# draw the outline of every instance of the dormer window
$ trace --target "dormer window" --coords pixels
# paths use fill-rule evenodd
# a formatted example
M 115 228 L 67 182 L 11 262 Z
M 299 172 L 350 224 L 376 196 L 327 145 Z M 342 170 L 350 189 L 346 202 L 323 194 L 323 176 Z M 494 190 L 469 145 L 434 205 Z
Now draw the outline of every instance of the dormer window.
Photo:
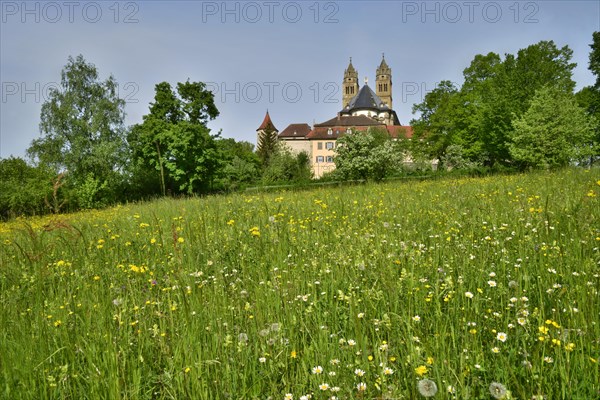
M 332 135 L 333 133 L 333 131 L 330 127 L 327 132 L 328 135 Z

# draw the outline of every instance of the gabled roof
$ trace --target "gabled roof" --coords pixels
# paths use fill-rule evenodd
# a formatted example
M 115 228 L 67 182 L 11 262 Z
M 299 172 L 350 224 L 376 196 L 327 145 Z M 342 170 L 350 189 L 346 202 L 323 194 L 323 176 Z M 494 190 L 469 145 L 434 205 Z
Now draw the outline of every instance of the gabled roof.
M 298 123 L 294 124 L 291 124 L 282 131 L 279 135 L 280 138 L 288 137 L 293 138 L 302 138 L 309 134 L 311 128 L 308 124 L 304 123 Z
M 350 112 L 354 110 L 361 109 L 366 109 L 380 111 L 390 111 L 390 108 L 386 105 L 383 102 L 371 88 L 366 83 L 359 91 L 357 95 L 351 99 L 349 103 L 343 110 L 343 112 Z
M 352 116 L 342 116 L 338 115 L 338 116 L 326 121 L 319 124 L 315 124 L 315 127 L 326 127 L 339 126 L 348 127 L 369 126 L 384 125 L 383 123 L 375 120 L 364 115 Z
M 306 139 L 313 140 L 336 140 L 345 135 L 349 129 L 358 132 L 364 132 L 371 128 L 378 128 L 387 130 L 391 138 L 396 139 L 410 139 L 413 135 L 413 130 L 412 126 L 388 125 L 379 124 L 379 126 L 344 126 L 340 125 L 334 126 L 321 126 L 315 125 L 315 127 L 306 137 Z
M 368 130 L 369 126 L 359 126 L 355 127 L 347 126 L 337 126 L 325 127 L 323 126 L 319 127 L 315 125 L 315 128 L 311 131 L 307 137 L 307 139 L 316 140 L 316 139 L 327 140 L 336 140 L 346 134 L 348 129 L 352 129 L 356 131 L 364 131 Z
M 268 110 L 262 123 L 257 130 L 258 131 L 262 130 L 265 131 L 273 131 L 278 132 L 271 120 Z

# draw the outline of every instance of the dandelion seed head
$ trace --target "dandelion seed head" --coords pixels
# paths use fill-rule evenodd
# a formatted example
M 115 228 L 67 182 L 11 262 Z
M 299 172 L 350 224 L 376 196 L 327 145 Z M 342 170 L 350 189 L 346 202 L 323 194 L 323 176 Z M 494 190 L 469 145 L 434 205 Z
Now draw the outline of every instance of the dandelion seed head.
M 492 382 L 489 387 L 490 394 L 496 399 L 503 399 L 505 396 L 507 391 L 505 386 L 500 383 L 496 382 Z
M 436 383 L 433 381 L 428 379 L 424 379 L 419 381 L 417 386 L 420 394 L 425 397 L 434 397 L 438 390 Z

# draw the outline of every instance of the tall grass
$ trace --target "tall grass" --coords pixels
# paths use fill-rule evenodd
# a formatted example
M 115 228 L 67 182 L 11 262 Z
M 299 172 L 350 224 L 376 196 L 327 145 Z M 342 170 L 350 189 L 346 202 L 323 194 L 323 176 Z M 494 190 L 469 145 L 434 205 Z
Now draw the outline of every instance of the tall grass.
M 598 291 L 600 280 L 600 171 L 575 169 L 552 173 L 327 188 L 311 191 L 222 196 L 185 200 L 166 200 L 99 211 L 34 219 L 23 219 L 0 225 L 0 397 L 8 399 L 254 399 L 314 398 L 422 398 L 424 383 L 435 383 L 438 399 L 487 399 L 501 396 L 518 399 L 591 399 L 599 397 L 600 303 Z

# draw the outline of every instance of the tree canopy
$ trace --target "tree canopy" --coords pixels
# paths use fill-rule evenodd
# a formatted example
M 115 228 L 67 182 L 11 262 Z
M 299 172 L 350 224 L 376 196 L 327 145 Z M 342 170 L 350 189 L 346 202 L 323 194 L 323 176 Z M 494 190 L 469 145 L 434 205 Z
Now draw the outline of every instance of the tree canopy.
M 128 141 L 131 147 L 132 157 L 139 166 L 155 168 L 162 195 L 166 194 L 167 188 L 176 192 L 190 193 L 207 191 L 211 186 L 217 174 L 221 163 L 215 141 L 216 136 L 212 136 L 206 123 L 218 116 L 219 112 L 215 105 L 212 92 L 208 91 L 202 82 L 178 83 L 175 91 L 167 81 L 156 85 L 154 102 L 150 104 L 150 112 L 143 117 L 143 123 L 133 126 L 128 136 Z
M 69 57 L 68 62 L 62 71 L 60 89 L 54 88 L 50 90 L 49 98 L 42 106 L 40 127 L 41 137 L 33 141 L 27 152 L 32 160 L 59 173 L 66 173 L 68 185 L 75 188 L 93 181 L 98 190 L 91 194 L 92 198 L 87 200 L 80 198 L 79 201 L 91 201 L 92 205 L 100 204 L 112 198 L 114 194 L 108 193 L 110 188 L 116 189 L 125 159 L 124 111 L 125 101 L 118 96 L 118 86 L 116 80 L 111 76 L 104 81 L 100 81 L 98 71 L 94 65 L 85 61 L 81 54 L 75 58 Z

